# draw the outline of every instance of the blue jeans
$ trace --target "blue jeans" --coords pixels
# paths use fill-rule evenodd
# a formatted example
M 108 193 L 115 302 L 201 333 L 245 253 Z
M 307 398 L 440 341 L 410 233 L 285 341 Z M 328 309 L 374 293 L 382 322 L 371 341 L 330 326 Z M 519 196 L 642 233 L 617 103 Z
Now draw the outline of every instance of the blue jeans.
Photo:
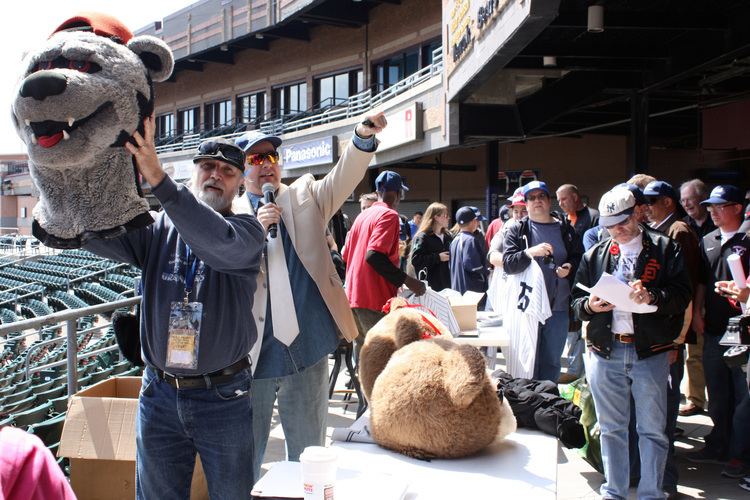
M 536 353 L 534 375 L 534 380 L 549 380 L 555 383 L 558 381 L 561 369 L 561 358 L 568 332 L 568 325 L 569 319 L 567 310 L 565 311 L 553 311 L 552 316 L 547 319 L 544 325 L 540 326 Z
M 568 363 L 567 373 L 579 377 L 583 375 L 584 368 L 583 363 L 583 354 L 585 350 L 585 341 L 582 337 L 582 333 L 580 329 L 576 331 L 568 332 L 566 340 L 566 344 L 568 347 L 567 355 Z
M 250 368 L 237 373 L 230 382 L 207 389 L 178 390 L 165 381 L 158 378 L 153 369 L 147 367 L 144 372 L 136 423 L 136 495 L 137 499 L 184 500 L 189 499 L 196 452 L 200 455 L 211 499 L 226 499 L 249 498 L 254 481 L 252 463 L 253 444 L 252 440 L 251 377 Z
M 721 336 L 704 334 L 704 349 L 703 354 L 704 370 L 708 395 L 708 412 L 714 424 L 712 431 L 705 438 L 706 448 L 720 456 L 732 458 L 740 457 L 728 457 L 731 443 L 747 434 L 747 423 L 741 428 L 733 428 L 733 421 L 735 410 L 743 400 L 748 398 L 748 391 L 745 375 L 740 368 L 729 368 L 723 360 L 723 354 L 729 347 L 718 344 Z
M 298 461 L 301 453 L 308 446 L 323 446 L 325 442 L 326 421 L 328 408 L 328 357 L 326 356 L 315 364 L 297 373 L 279 378 L 257 379 L 253 380 L 253 435 L 255 446 L 255 454 L 253 460 L 256 477 L 258 477 L 269 437 L 274 404 L 278 397 L 278 411 L 285 438 L 287 460 Z
M 638 446 L 641 461 L 640 480 L 638 488 L 638 499 L 663 499 L 662 480 L 669 444 L 665 431 L 667 408 L 667 383 L 669 368 L 666 352 L 638 360 L 634 345 L 613 341 L 610 359 L 606 359 L 589 350 L 584 356 L 586 371 L 596 409 L 597 418 L 601 429 L 601 447 L 605 481 L 601 488 L 601 495 L 607 498 L 626 499 L 628 495 L 630 469 L 629 462 L 628 437 L 631 397 L 632 393 L 637 419 Z

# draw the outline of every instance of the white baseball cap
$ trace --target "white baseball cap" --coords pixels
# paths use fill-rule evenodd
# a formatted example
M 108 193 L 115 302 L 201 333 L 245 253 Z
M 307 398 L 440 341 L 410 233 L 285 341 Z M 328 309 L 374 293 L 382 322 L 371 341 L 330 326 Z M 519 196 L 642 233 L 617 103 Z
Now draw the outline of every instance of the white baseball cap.
M 613 226 L 622 222 L 628 218 L 634 211 L 635 204 L 635 198 L 633 194 L 629 189 L 617 186 L 603 195 L 599 203 L 599 207 L 600 217 L 599 221 L 601 226 L 606 227 Z

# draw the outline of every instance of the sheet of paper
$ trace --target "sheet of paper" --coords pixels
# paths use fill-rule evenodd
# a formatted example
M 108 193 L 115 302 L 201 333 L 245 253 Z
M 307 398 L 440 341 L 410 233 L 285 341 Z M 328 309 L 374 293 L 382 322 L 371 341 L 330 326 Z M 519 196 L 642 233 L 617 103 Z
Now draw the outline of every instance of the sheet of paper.
M 577 283 L 578 287 L 614 305 L 618 310 L 627 312 L 643 314 L 655 312 L 658 308 L 654 305 L 642 304 L 637 304 L 628 296 L 632 291 L 631 287 L 619 280 L 614 276 L 608 273 L 604 272 L 597 283 L 592 287 L 587 287 Z

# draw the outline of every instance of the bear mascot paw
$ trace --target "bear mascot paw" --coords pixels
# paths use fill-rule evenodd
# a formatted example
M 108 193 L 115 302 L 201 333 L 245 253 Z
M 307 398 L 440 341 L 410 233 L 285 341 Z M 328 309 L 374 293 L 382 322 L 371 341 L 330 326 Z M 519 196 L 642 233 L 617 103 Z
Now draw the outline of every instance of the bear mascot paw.
M 434 316 L 423 309 L 413 307 L 400 298 L 390 302 L 390 312 L 369 331 L 360 353 L 359 370 L 361 384 L 369 403 L 371 435 L 379 445 L 414 458 L 458 458 L 474 454 L 516 430 L 516 421 L 507 401 L 501 401 L 486 369 L 484 356 L 473 346 L 455 344 L 445 326 Z
M 123 147 L 135 130 L 143 131 L 143 120 L 153 112 L 154 102 L 153 82 L 165 81 L 171 75 L 174 64 L 173 54 L 165 42 L 152 36 L 135 36 L 119 21 L 105 14 L 85 13 L 63 22 L 46 41 L 28 52 L 23 62 L 12 106 L 12 118 L 18 134 L 25 143 L 28 151 L 30 175 L 39 195 L 39 201 L 34 210 L 33 234 L 47 246 L 58 248 L 79 248 L 91 237 L 109 238 L 153 223 L 149 207 L 142 195 L 132 155 Z

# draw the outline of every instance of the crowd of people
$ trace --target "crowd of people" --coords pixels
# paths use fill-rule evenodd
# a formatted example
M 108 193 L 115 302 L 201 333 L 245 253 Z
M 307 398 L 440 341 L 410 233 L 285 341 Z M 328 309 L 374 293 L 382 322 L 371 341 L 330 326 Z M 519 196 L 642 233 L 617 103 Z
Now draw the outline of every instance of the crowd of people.
M 153 225 L 107 240 L 92 240 L 86 248 L 100 255 L 139 266 L 143 273 L 141 344 L 145 367 L 137 417 L 137 498 L 188 499 L 196 454 L 200 454 L 211 498 L 247 498 L 263 463 L 274 408 L 277 404 L 289 460 L 297 460 L 306 446 L 324 445 L 328 397 L 328 357 L 342 341 L 362 343 L 368 330 L 384 315 L 383 306 L 404 286 L 419 296 L 428 289 L 485 292 L 489 298 L 480 308 L 511 308 L 504 325 L 513 338 L 531 334 L 536 342 L 530 351 L 507 350 L 506 359 L 521 356 L 528 378 L 562 383 L 586 375 L 596 408 L 605 480 L 600 492 L 603 498 L 623 500 L 636 480 L 639 498 L 676 497 L 678 478 L 674 457 L 677 416 L 707 412 L 714 424 L 703 448 L 688 455 L 690 461 L 724 463 L 723 473 L 750 491 L 750 406 L 748 379 L 736 362 L 731 366 L 723 360 L 728 347 L 719 342 L 731 317 L 739 315 L 750 290 L 732 279 L 727 257 L 736 255 L 747 275 L 750 244 L 744 194 L 736 186 L 722 185 L 710 190 L 697 178 L 678 186 L 641 174 L 607 190 L 594 210 L 572 183 L 553 190 L 537 179 L 517 189 L 490 223 L 477 207 L 462 206 L 452 215 L 445 204 L 434 202 L 408 220 L 397 212 L 408 189 L 399 173 L 385 169 L 375 179 L 375 192 L 360 197 L 361 210 L 348 232 L 341 253 L 327 225 L 363 178 L 378 144 L 376 134 L 388 125 L 380 112 L 358 123 L 335 168 L 319 180 L 308 174 L 284 185 L 277 151 L 282 139 L 253 130 L 232 141 L 210 138 L 199 145 L 190 186 L 176 184 L 164 171 L 154 148 L 154 117 L 146 118 L 143 132 L 126 146 L 163 209 Z M 629 307 L 617 306 L 589 291 L 606 273 L 629 287 Z M 683 375 L 688 377 L 684 406 L 680 389 Z M 567 371 L 561 368 L 567 341 Z
M 740 314 L 750 292 L 732 279 L 727 257 L 736 255 L 747 277 L 750 239 L 746 194 L 735 186 L 721 184 L 710 191 L 700 179 L 687 180 L 678 188 L 642 173 L 612 188 L 599 201 L 598 210 L 585 205 L 577 187 L 571 184 L 561 185 L 555 192 L 560 211 L 552 210 L 552 193 L 544 182 L 532 181 L 515 192 L 483 235 L 477 228 L 478 210 L 462 206 L 455 215 L 459 232 L 448 232 L 447 224 L 423 224 L 412 243 L 410 262 L 416 273 L 424 272 L 431 289 L 448 288 L 447 275 L 451 275 L 451 289 L 504 290 L 487 308 L 509 306 L 525 311 L 531 302 L 523 294 L 541 293 L 550 307 L 535 325 L 536 351 L 524 355 L 533 358 L 533 378 L 565 383 L 585 375 L 592 393 L 601 430 L 601 451 L 606 481 L 600 490 L 603 498 L 627 498 L 629 486 L 638 483 L 638 498 L 677 498 L 678 474 L 674 454 L 678 415 L 689 416 L 707 411 L 714 425 L 702 449 L 686 454 L 689 461 L 723 464 L 722 476 L 741 479 L 740 486 L 750 491 L 750 380 L 739 365 L 747 363 L 747 353 L 740 363 L 726 364 L 724 357 L 729 347 L 720 343 L 730 318 Z M 606 273 L 629 286 L 632 308 L 619 308 L 587 291 Z M 512 340 L 528 333 L 526 321 L 504 322 Z M 535 270 L 544 286 L 530 287 L 535 275 L 523 274 L 525 282 L 508 278 Z M 568 370 L 561 374 L 561 358 L 568 340 Z M 523 286 L 509 295 L 507 285 L 492 286 L 495 280 Z M 683 406 L 680 384 L 687 377 Z M 437 205 L 438 215 L 447 216 L 445 206 Z M 508 363 L 520 370 L 524 363 Z

